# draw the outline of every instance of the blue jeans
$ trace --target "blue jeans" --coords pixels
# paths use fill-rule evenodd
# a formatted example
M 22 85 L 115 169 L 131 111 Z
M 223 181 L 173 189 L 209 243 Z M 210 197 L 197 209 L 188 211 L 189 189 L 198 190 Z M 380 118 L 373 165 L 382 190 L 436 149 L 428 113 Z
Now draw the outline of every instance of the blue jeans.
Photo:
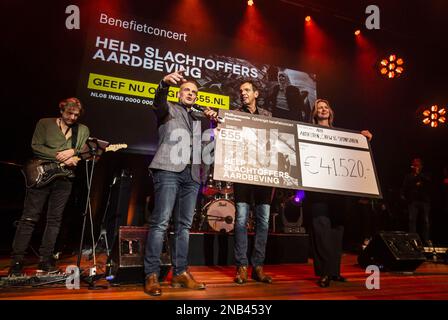
M 149 223 L 149 229 L 146 246 L 144 262 L 145 274 L 148 275 L 152 273 L 160 274 L 160 258 L 165 234 L 168 227 L 171 216 L 173 216 L 174 228 L 174 241 L 171 252 L 174 275 L 182 274 L 187 268 L 188 260 L 189 236 L 189 231 L 191 227 L 198 193 L 200 185 L 192 179 L 190 167 L 188 165 L 183 171 L 178 173 L 162 170 L 154 170 L 153 173 L 155 205 Z
M 256 225 L 255 232 L 255 241 L 253 251 L 251 257 L 251 263 L 254 267 L 263 265 L 265 257 L 265 252 L 267 240 L 269 224 L 270 205 L 266 204 L 257 204 L 255 208 Z M 247 227 L 247 221 L 249 213 L 249 204 L 244 202 L 237 202 L 236 207 L 237 211 L 236 215 L 235 230 L 234 232 L 235 236 L 235 244 L 234 249 L 236 264 L 238 266 L 248 266 L 247 250 L 248 246 Z

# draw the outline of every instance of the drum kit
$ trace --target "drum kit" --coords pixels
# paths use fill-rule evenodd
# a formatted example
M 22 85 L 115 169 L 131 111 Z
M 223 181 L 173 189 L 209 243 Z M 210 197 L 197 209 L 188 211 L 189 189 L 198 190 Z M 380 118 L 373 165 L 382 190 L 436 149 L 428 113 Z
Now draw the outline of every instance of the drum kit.
M 233 194 L 234 192 L 233 187 L 233 183 L 229 182 L 214 180 L 212 174 L 210 174 L 202 189 L 203 200 L 200 212 L 199 226 L 198 229 L 202 231 L 206 230 L 226 233 L 231 232 L 234 228 L 235 215 L 236 211 Z M 207 222 L 207 226 L 204 227 L 205 222 Z

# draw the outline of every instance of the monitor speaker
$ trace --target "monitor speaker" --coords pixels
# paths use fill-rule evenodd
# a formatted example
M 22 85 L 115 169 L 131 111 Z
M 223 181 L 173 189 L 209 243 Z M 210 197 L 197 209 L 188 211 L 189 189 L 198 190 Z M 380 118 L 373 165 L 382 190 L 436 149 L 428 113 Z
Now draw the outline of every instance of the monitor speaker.
M 361 253 L 358 257 L 358 263 L 364 268 L 370 265 L 377 265 L 381 269 L 388 271 L 403 271 L 412 272 L 416 270 L 426 259 L 424 252 L 424 248 L 421 239 L 417 233 L 409 233 L 398 231 L 390 231 L 386 232 L 381 232 L 374 236 L 368 245 Z
M 124 226 L 120 226 L 116 243 L 113 248 L 108 266 L 107 274 L 109 275 L 109 278 L 112 283 L 142 283 L 144 280 L 144 260 L 146 245 L 148 231 L 148 227 Z M 170 248 L 167 234 L 166 233 L 161 256 L 161 268 L 159 277 L 159 281 L 164 281 L 171 268 L 171 263 Z

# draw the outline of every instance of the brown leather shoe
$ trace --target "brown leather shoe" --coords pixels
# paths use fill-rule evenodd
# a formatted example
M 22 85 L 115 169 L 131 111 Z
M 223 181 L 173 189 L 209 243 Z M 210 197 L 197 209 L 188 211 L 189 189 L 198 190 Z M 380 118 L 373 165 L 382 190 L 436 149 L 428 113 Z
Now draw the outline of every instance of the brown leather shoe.
M 206 287 L 205 283 L 200 283 L 194 280 L 193 276 L 191 275 L 189 271 L 186 271 L 176 276 L 173 276 L 171 284 L 173 285 L 171 286 L 175 288 L 179 288 L 181 287 L 196 290 L 201 290 L 206 288 Z
M 248 270 L 247 266 L 238 266 L 237 269 L 236 275 L 234 281 L 235 282 L 239 284 L 244 284 L 246 281 L 247 283 L 248 275 Z
M 272 283 L 272 278 L 264 273 L 263 268 L 263 266 L 256 266 L 258 267 L 254 267 L 252 271 L 252 279 L 258 281 L 258 282 L 269 283 L 269 284 Z
M 156 273 L 152 273 L 148 275 L 147 275 L 145 280 L 144 291 L 147 294 L 153 296 L 159 296 L 163 293 L 162 292 L 160 284 L 158 280 L 158 276 Z

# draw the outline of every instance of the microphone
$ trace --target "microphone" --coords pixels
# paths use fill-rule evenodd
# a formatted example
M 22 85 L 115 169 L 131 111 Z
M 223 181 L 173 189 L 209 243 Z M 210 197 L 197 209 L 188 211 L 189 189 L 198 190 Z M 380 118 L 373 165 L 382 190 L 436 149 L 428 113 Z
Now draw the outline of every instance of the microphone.
M 194 103 L 191 107 L 191 110 L 194 112 L 204 113 L 206 110 L 207 109 L 199 105 L 195 104 Z M 218 123 L 224 123 L 224 119 L 221 117 L 217 116 L 216 118 Z
M 234 223 L 233 222 L 233 217 L 231 216 L 226 216 L 224 219 L 225 223 L 230 224 Z

